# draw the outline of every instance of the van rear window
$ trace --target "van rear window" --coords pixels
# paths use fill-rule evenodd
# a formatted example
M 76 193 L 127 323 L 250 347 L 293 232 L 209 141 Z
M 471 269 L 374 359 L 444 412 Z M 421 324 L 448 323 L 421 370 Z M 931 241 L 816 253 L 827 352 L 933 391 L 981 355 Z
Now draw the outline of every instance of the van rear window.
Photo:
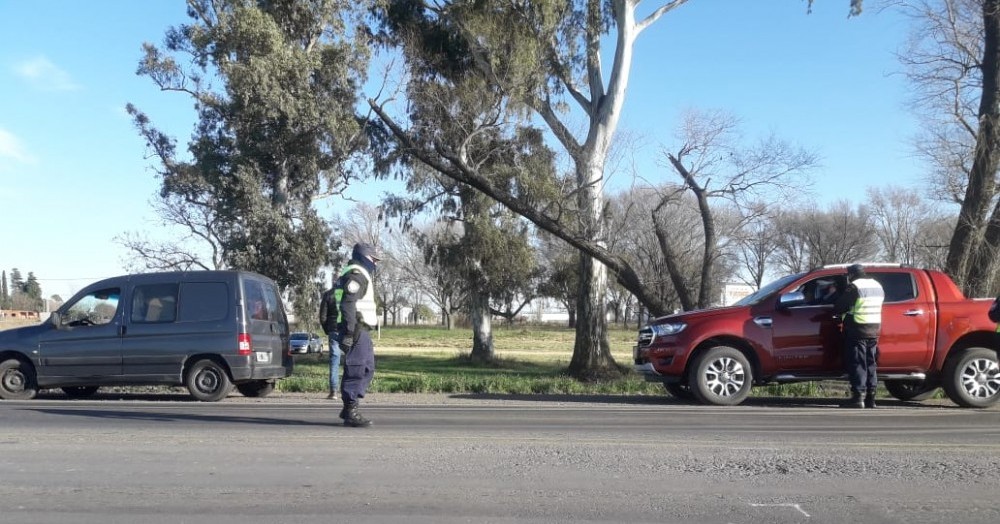
M 181 306 L 179 312 L 179 322 L 196 322 L 217 321 L 226 319 L 230 308 L 230 295 L 229 286 L 224 282 L 184 282 L 181 286 Z

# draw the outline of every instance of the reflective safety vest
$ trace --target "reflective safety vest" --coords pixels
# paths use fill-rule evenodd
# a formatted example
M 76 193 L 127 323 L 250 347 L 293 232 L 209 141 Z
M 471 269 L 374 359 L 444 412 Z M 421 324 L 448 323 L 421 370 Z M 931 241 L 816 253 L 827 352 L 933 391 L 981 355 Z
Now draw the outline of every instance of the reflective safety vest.
M 853 316 L 853 321 L 857 324 L 881 324 L 881 309 L 884 298 L 884 292 L 880 284 L 872 278 L 861 278 L 851 282 L 858 290 L 858 298 L 852 308 L 848 313 Z
M 356 270 L 362 274 L 367 282 L 365 295 L 356 301 L 356 310 L 361 316 L 361 321 L 372 328 L 378 326 L 378 318 L 375 297 L 375 293 L 373 281 L 367 269 L 360 265 L 352 264 L 345 267 L 341 274 L 341 279 L 352 271 Z M 335 298 L 338 310 L 338 315 L 337 319 L 338 323 L 342 322 L 343 310 L 341 306 L 344 290 L 339 284 L 335 291 Z

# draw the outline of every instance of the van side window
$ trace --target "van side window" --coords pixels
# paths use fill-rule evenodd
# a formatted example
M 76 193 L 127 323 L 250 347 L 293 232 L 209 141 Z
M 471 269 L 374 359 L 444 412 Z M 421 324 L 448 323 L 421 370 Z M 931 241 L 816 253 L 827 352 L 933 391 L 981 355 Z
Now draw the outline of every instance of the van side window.
M 178 285 L 174 283 L 166 283 L 162 284 L 142 285 L 136 287 L 133 293 L 131 320 L 134 323 L 163 323 L 174 322 L 177 317 L 177 303 Z
M 914 281 L 910 273 L 878 272 L 869 274 L 872 278 L 879 282 L 883 289 L 885 295 L 884 302 L 901 302 L 914 299 L 917 295 Z
M 224 282 L 183 282 L 181 286 L 179 317 L 179 322 L 187 322 L 196 321 L 200 322 L 224 320 L 228 316 L 230 300 L 229 286 Z

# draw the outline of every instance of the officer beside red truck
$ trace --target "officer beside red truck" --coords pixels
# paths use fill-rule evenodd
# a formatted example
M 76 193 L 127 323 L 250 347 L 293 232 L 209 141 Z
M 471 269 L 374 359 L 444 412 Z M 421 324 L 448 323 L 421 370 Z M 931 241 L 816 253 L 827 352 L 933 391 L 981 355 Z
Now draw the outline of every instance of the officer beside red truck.
M 840 264 L 782 277 L 730 306 L 675 314 L 655 319 L 640 330 L 634 353 L 634 367 L 650 381 L 661 382 L 672 395 L 718 405 L 734 405 L 743 402 L 755 385 L 845 379 L 844 340 L 834 306 L 822 298 L 831 281 L 844 277 L 846 266 Z M 865 273 L 883 288 L 884 298 L 881 307 L 877 378 L 895 399 L 916 401 L 928 398 L 941 386 L 951 400 L 962 407 L 987 407 L 1000 400 L 1000 369 L 997 358 L 1000 336 L 987 314 L 991 300 L 966 298 L 944 272 L 889 264 L 864 264 Z

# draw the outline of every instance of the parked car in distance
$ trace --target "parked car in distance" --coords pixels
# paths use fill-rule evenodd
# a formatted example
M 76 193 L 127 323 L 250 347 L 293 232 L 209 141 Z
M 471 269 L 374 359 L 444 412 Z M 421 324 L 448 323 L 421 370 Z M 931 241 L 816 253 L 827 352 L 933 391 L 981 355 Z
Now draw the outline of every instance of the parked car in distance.
M 69 398 L 89 397 L 103 386 L 165 385 L 186 387 L 192 396 L 201 401 L 217 401 L 227 396 L 234 387 L 245 396 L 262 397 L 273 391 L 276 381 L 292 373 L 293 361 L 288 352 L 289 327 L 276 284 L 265 276 L 245 271 L 193 271 L 129 275 L 105 279 L 83 288 L 41 324 L 0 331 L 0 399 L 31 400 L 40 389 L 61 388 Z
M 671 395 L 717 405 L 741 404 L 753 386 L 820 380 L 846 380 L 841 357 L 843 342 L 839 320 L 832 315 L 832 303 L 824 294 L 834 283 L 845 283 L 845 266 L 830 266 L 812 271 L 785 276 L 728 307 L 686 312 L 655 319 L 640 330 L 634 352 L 634 368 L 651 381 L 661 382 Z M 864 265 L 869 276 L 879 282 L 885 291 L 878 359 L 879 380 L 893 397 L 907 402 L 927 399 L 941 386 L 949 398 L 961 407 L 987 407 L 1000 400 L 1000 367 L 996 350 L 1000 347 L 1000 334 L 988 317 L 989 299 L 967 299 L 944 272 L 888 264 Z
M 291 353 L 301 354 L 314 353 L 320 353 L 324 350 L 322 341 L 317 334 L 304 332 L 293 332 L 290 336 L 290 349 Z

